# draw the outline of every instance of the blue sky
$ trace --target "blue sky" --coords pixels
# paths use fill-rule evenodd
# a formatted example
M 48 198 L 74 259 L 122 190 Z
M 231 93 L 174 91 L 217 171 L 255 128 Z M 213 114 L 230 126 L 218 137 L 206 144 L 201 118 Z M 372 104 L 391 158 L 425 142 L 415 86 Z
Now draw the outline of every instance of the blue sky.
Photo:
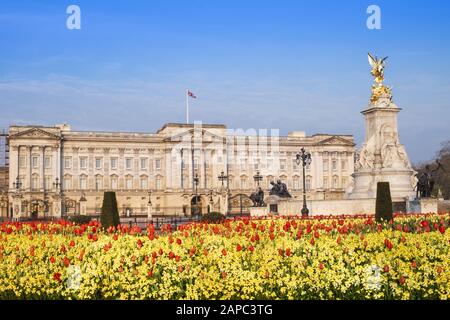
M 282 134 L 295 130 L 304 131 L 308 134 L 323 133 L 352 134 L 359 145 L 364 137 L 364 121 L 360 113 L 368 104 L 372 80 L 367 59 L 368 50 L 379 56 L 389 56 L 385 83 L 393 87 L 394 101 L 403 109 L 399 116 L 400 138 L 413 162 L 431 159 L 443 141 L 449 139 L 450 108 L 450 40 L 450 2 L 409 0 L 383 1 L 216 0 L 78 1 L 2 1 L 0 5 L 0 127 L 7 128 L 11 124 L 51 124 L 68 122 L 77 130 L 109 130 L 154 132 L 165 122 L 185 122 L 185 88 L 191 89 L 200 99 L 191 102 L 191 120 L 200 120 L 206 123 L 225 123 L 230 128 L 279 128 Z M 66 25 L 66 8 L 73 3 L 81 7 L 81 30 L 67 30 Z M 382 30 L 370 30 L 366 28 L 367 8 L 371 3 L 381 7 Z

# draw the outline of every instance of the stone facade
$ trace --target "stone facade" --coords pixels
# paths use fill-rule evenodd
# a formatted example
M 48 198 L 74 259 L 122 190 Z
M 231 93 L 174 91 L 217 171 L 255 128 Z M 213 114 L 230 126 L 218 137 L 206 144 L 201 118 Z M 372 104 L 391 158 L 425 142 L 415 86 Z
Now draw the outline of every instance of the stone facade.
M 8 198 L 9 178 L 9 172 L 8 167 L 0 167 L 0 218 L 5 217 L 8 215 Z
M 239 212 L 247 212 L 250 204 L 248 197 L 258 186 L 253 177 L 258 171 L 262 177 L 261 185 L 267 195 L 270 181 L 279 179 L 286 183 L 294 198 L 302 198 L 302 168 L 295 163 L 295 156 L 303 147 L 312 154 L 312 164 L 307 168 L 305 177 L 308 199 L 342 199 L 351 182 L 354 165 L 354 144 L 352 136 L 321 134 L 306 136 L 304 132 L 293 132 L 286 136 L 278 136 L 276 131 L 269 134 L 263 130 L 258 132 L 231 130 L 224 125 L 190 124 L 172 124 L 168 123 L 155 133 L 97 132 L 72 131 L 69 125 L 57 125 L 52 127 L 32 126 L 11 126 L 9 132 L 10 163 L 9 170 L 9 201 L 13 209 L 14 217 L 37 217 L 100 213 L 104 191 L 116 191 L 120 215 L 190 215 L 195 205 L 203 213 L 212 210 Z M 18 177 L 22 185 L 18 191 L 13 184 Z M 227 178 L 222 183 L 218 178 L 222 171 Z M 194 183 L 198 175 L 198 185 Z

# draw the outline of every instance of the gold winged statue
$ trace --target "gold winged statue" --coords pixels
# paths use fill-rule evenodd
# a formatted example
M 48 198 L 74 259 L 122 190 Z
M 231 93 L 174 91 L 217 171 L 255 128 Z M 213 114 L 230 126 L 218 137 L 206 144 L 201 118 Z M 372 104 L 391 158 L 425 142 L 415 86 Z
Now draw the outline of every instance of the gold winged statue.
M 391 90 L 389 87 L 383 85 L 384 78 L 384 74 L 385 62 L 388 57 L 382 58 L 373 57 L 369 52 L 368 57 L 369 63 L 372 67 L 371 74 L 374 78 L 376 84 L 372 85 L 372 91 L 371 102 L 376 103 L 381 96 L 385 95 L 392 99 Z

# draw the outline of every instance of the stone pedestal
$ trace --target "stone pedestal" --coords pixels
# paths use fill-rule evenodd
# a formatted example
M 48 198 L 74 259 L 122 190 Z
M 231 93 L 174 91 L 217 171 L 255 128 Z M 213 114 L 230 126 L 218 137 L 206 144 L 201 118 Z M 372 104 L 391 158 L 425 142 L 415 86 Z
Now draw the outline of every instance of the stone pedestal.
M 80 213 L 78 214 L 82 215 L 86 215 L 87 213 L 87 201 L 85 200 L 80 200 Z
M 152 207 L 151 205 L 147 205 L 147 216 L 148 220 L 152 220 Z
M 269 210 L 268 207 L 251 207 L 249 208 L 250 216 L 253 217 L 263 217 L 268 215 L 269 214 Z
M 62 199 L 60 196 L 56 196 L 53 198 L 52 209 L 52 216 L 54 217 L 61 218 L 62 214 Z
M 420 200 L 420 205 L 421 213 L 438 213 L 438 199 L 428 198 L 423 198 L 421 199 Z
M 13 195 L 12 207 L 13 209 L 12 217 L 13 219 L 17 219 L 26 214 L 22 212 L 22 196 L 20 195 Z
M 353 175 L 354 181 L 354 188 L 348 196 L 351 199 L 355 199 L 376 198 L 377 182 L 389 182 L 393 201 L 403 201 L 414 198 L 415 194 L 413 190 L 415 185 L 415 173 L 412 168 L 404 147 L 399 140 L 397 121 L 397 115 L 400 110 L 392 101 L 390 96 L 386 94 L 381 96 L 375 103 L 371 103 L 367 109 L 362 112 L 365 117 L 365 122 L 366 132 L 365 141 L 359 153 L 359 158 L 356 164 L 356 169 Z

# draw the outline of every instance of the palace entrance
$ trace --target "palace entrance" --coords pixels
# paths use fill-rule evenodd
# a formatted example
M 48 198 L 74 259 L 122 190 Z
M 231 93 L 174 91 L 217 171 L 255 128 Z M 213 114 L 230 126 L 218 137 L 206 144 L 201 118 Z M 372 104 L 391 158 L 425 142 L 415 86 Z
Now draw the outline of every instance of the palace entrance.
M 203 205 L 201 196 L 194 196 L 191 200 L 191 214 L 192 216 L 197 215 L 201 215 L 202 213 L 202 207 Z

